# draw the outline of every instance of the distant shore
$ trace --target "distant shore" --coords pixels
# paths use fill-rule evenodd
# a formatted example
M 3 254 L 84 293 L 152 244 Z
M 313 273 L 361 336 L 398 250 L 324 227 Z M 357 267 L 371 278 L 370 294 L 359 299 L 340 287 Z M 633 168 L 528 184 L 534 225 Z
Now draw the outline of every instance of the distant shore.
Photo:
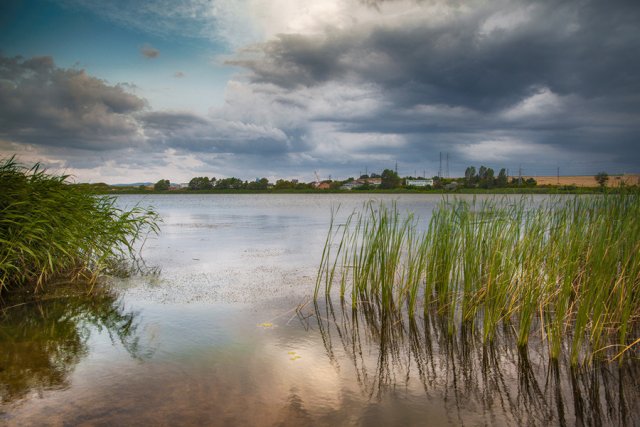
M 95 194 L 129 194 L 150 195 L 154 194 L 171 195 L 200 194 L 602 194 L 603 190 L 598 187 L 571 187 L 537 186 L 535 187 L 512 187 L 487 189 L 473 188 L 460 188 L 455 190 L 435 189 L 386 189 L 352 190 L 329 189 L 325 190 L 311 189 L 250 190 L 246 189 L 204 190 L 193 190 L 183 189 L 160 191 L 113 187 L 109 189 L 94 189 Z M 605 193 L 617 193 L 629 191 L 632 187 L 621 188 L 606 188 Z

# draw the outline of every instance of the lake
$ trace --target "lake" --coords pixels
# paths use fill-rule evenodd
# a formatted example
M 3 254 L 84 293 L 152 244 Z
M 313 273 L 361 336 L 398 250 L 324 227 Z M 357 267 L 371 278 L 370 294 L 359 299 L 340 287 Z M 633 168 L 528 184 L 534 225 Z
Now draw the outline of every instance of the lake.
M 191 425 L 600 425 L 640 423 L 638 395 L 640 370 L 635 360 L 571 370 L 565 361 L 549 364 L 544 348 L 530 347 L 528 352 L 517 351 L 507 326 L 499 341 L 487 347 L 464 328 L 452 336 L 446 333 L 446 322 L 428 317 L 382 319 L 332 300 L 315 305 L 311 298 L 333 208 L 338 223 L 369 199 L 396 204 L 402 212 L 412 212 L 426 226 L 432 211 L 442 198 L 438 195 L 326 194 L 248 195 L 190 195 L 118 196 L 121 207 L 154 206 L 163 218 L 160 236 L 150 236 L 141 249 L 146 266 L 158 273 L 111 280 L 108 289 L 89 299 L 65 288 L 38 302 L 7 304 L 0 325 L 0 424 L 13 425 Z

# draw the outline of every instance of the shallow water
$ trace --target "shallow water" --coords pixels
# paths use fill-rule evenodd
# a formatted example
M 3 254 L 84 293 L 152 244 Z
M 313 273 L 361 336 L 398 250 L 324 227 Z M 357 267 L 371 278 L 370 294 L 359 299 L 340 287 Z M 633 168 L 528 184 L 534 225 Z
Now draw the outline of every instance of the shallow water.
M 0 424 L 103 425 L 139 424 L 274 425 L 510 425 L 639 424 L 639 364 L 597 365 L 587 370 L 573 371 L 562 361 L 556 365 L 546 362 L 544 349 L 518 353 L 506 328 L 496 346 L 482 346 L 472 331 L 461 331 L 453 337 L 446 334 L 437 317 L 392 318 L 373 309 L 354 311 L 337 303 L 314 305 L 310 300 L 332 210 L 339 205 L 338 221 L 370 199 L 370 195 L 203 195 L 121 196 L 118 202 L 124 207 L 139 204 L 155 206 L 164 219 L 161 236 L 149 238 L 142 249 L 147 265 L 161 267 L 160 275 L 117 280 L 99 298 L 86 299 L 64 289 L 46 300 L 7 307 L 0 316 Z M 376 200 L 395 201 L 401 211 L 412 211 L 426 223 L 440 195 L 375 195 Z

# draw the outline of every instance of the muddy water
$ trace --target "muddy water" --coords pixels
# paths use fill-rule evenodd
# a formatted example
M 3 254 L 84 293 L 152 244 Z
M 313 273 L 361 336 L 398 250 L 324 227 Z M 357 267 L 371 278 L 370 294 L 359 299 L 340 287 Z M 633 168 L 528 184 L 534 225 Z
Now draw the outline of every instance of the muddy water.
M 310 300 L 332 207 L 340 205 L 339 219 L 369 199 L 369 195 L 354 195 L 270 195 L 121 197 L 118 202 L 127 207 L 138 203 L 155 206 L 164 218 L 161 235 L 145 242 L 143 252 L 147 265 L 161 267 L 160 274 L 114 281 L 97 297 L 87 299 L 64 287 L 38 303 L 28 299 L 5 308 L 0 325 L 0 424 L 13 425 L 416 425 L 519 425 L 639 424 L 639 364 L 600 365 L 581 371 L 570 370 L 563 361 L 549 365 L 543 349 L 517 352 L 506 327 L 495 346 L 481 346 L 473 332 L 461 330 L 452 338 L 437 317 L 391 317 L 374 309 L 354 311 L 337 301 L 315 305 Z M 426 221 L 440 196 L 390 195 L 375 198 L 396 201 L 401 210 L 412 211 Z

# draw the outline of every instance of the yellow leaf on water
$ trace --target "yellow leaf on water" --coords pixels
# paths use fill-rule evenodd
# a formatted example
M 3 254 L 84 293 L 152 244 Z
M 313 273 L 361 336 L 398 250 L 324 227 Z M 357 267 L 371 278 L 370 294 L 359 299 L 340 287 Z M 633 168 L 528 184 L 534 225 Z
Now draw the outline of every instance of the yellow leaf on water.
M 273 324 L 268 322 L 266 322 L 258 324 L 259 327 L 268 328 L 272 328 L 273 326 Z

